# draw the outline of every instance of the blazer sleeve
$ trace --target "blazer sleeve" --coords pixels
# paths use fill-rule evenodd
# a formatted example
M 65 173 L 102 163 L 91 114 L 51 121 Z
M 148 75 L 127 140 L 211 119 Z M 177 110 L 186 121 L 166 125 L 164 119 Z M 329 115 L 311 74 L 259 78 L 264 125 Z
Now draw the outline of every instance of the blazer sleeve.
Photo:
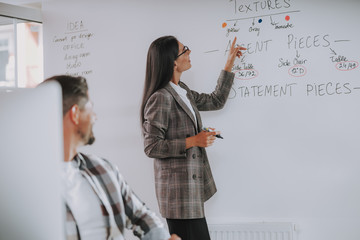
M 195 103 L 199 111 L 205 111 L 218 110 L 223 108 L 228 98 L 233 82 L 235 74 L 231 72 L 228 72 L 224 70 L 222 70 L 218 79 L 216 88 L 215 89 L 212 93 L 208 94 L 204 93 L 199 93 L 195 91 L 191 90 L 191 93 Z
M 147 156 L 151 158 L 161 158 L 159 159 L 167 158 L 186 157 L 186 139 L 170 139 L 166 137 L 166 135 L 169 125 L 169 120 L 172 109 L 171 108 L 174 100 L 171 94 L 163 91 L 158 91 L 153 94 L 149 99 L 144 109 L 144 118 L 145 120 L 143 124 L 144 144 L 144 151 Z

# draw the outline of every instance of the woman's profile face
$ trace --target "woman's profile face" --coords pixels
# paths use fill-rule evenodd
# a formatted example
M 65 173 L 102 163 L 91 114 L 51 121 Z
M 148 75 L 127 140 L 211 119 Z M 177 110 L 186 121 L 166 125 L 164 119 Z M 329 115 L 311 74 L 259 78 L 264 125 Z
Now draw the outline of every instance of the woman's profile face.
M 191 64 L 190 57 L 191 50 L 180 42 L 178 42 L 179 48 L 178 56 L 176 60 L 175 61 L 177 68 L 175 69 L 179 72 L 183 72 L 191 68 Z

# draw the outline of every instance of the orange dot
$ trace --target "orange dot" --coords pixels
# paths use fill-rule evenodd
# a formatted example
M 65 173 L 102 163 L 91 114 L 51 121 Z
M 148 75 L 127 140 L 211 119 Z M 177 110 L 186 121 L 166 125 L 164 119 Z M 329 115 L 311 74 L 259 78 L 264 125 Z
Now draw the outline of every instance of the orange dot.
M 289 21 L 290 20 L 290 16 L 287 15 L 285 18 L 286 21 Z
M 223 23 L 222 24 L 222 28 L 225 28 L 227 25 L 227 23 L 225 22 Z

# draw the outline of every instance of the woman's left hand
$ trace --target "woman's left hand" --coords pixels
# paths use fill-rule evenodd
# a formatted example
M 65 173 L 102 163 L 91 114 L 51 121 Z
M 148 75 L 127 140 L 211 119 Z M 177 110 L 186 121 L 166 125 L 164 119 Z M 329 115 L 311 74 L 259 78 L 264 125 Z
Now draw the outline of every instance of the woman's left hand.
M 181 240 L 181 238 L 175 234 L 173 234 L 172 233 L 171 238 L 168 239 L 170 240 Z
M 235 58 L 238 57 L 242 56 L 242 54 L 241 50 L 246 50 L 246 48 L 239 46 L 235 47 L 237 38 L 235 37 L 232 43 L 231 47 L 229 51 L 227 62 L 226 62 L 224 70 L 230 72 L 232 71 L 232 68 L 234 64 Z

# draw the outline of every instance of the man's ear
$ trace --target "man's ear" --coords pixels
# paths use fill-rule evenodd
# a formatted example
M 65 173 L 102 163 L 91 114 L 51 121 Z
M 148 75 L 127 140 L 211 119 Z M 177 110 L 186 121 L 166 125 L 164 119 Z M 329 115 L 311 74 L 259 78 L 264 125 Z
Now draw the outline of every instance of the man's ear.
M 79 106 L 76 104 L 74 104 L 70 109 L 69 114 L 70 112 L 70 120 L 76 125 L 78 125 L 79 124 L 80 112 Z
M 174 61 L 174 71 L 177 67 L 177 63 L 178 62 Z

